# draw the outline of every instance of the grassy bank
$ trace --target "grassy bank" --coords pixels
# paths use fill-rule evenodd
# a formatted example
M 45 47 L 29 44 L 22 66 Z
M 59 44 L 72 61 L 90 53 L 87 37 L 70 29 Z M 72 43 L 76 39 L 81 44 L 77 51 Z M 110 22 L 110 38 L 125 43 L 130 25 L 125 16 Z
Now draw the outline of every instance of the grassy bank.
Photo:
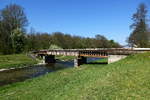
M 13 55 L 0 55 L 0 69 L 7 68 L 15 68 L 27 65 L 32 65 L 36 63 L 38 63 L 34 60 L 33 60 L 25 55 L 26 54 L 15 54 Z
M 141 54 L 130 56 L 125 59 L 115 63 L 107 65 L 83 65 L 79 68 L 70 68 L 62 70 L 42 76 L 43 77 L 36 78 L 32 80 L 28 80 L 24 82 L 17 83 L 12 85 L 5 86 L 0 88 L 0 100 L 117 100 L 146 100 L 144 99 L 149 100 L 150 98 L 150 53 L 144 53 L 146 54 Z
M 73 56 L 56 56 L 56 59 L 68 61 L 66 60 L 72 60 L 77 57 Z

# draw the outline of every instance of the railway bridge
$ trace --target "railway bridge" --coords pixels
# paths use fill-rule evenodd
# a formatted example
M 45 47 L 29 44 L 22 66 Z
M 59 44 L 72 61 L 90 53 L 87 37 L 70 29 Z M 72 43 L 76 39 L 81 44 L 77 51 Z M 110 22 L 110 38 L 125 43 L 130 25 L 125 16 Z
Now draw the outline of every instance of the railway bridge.
M 98 48 L 96 49 L 60 49 L 48 50 L 44 50 L 34 51 L 33 53 L 37 55 L 38 56 L 44 57 L 43 58 L 44 62 L 47 63 L 55 63 L 56 59 L 55 61 L 55 56 L 59 55 L 68 56 L 76 56 L 76 59 L 74 59 L 74 66 L 77 67 L 81 65 L 81 64 L 85 64 L 87 61 L 87 57 L 91 57 L 104 58 L 108 58 L 108 64 L 111 63 L 115 62 L 128 56 L 129 55 L 133 54 L 146 52 L 150 51 L 150 48 L 133 48 L 135 49 L 127 48 Z

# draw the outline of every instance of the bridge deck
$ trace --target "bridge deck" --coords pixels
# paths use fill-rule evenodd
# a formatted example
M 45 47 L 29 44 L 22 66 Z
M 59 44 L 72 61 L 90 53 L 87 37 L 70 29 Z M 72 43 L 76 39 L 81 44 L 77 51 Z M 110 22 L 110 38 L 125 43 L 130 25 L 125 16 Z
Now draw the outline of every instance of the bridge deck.
M 126 49 L 122 48 L 116 49 L 110 48 L 108 49 L 70 49 L 54 50 L 45 50 L 35 51 L 34 53 L 38 54 L 39 55 L 57 55 L 72 56 L 79 56 L 94 57 L 108 57 L 110 55 L 128 55 L 137 53 L 141 53 L 146 51 L 150 51 L 150 49 Z

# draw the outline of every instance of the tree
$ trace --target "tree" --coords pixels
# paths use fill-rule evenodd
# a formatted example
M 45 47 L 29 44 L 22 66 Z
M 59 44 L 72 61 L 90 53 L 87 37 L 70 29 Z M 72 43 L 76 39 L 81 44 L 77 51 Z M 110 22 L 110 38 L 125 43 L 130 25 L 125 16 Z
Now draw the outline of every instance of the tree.
M 62 49 L 62 48 L 56 45 L 52 44 L 53 45 L 50 45 L 49 49 Z
M 23 52 L 25 48 L 24 47 L 26 43 L 26 39 L 25 38 L 24 33 L 22 33 L 21 29 L 18 28 L 14 30 L 11 36 L 12 42 L 13 52 L 15 53 L 19 53 Z
M 109 40 L 109 48 L 121 48 L 122 46 L 118 43 L 117 43 L 113 40 Z
M 142 3 L 143 4 L 140 4 L 138 8 L 136 13 L 134 15 L 133 13 L 133 18 L 131 19 L 135 22 L 130 26 L 133 30 L 133 31 L 130 35 L 127 41 L 128 41 L 129 46 L 134 47 L 134 46 L 139 47 L 148 47 L 148 41 L 149 43 L 148 34 L 148 30 L 147 21 L 147 17 L 146 13 L 147 15 L 147 10 L 146 5 Z
M 1 12 L 2 19 L 4 23 L 10 30 L 11 31 L 17 28 L 21 28 L 19 29 L 24 30 L 25 26 L 29 25 L 28 24 L 27 18 L 24 12 L 24 10 L 21 6 L 14 4 L 9 4 L 11 5 L 7 5 Z
M 65 41 L 66 41 L 64 37 L 64 33 L 59 32 L 55 32 L 53 33 L 52 34 L 52 44 L 54 44 L 58 46 L 64 48 L 62 49 L 66 49 Z
M 2 45 L 3 41 L 2 43 L 2 31 L 1 33 L 2 23 L 0 18 L 0 54 L 2 54 L 2 47 L 3 49 Z
M 95 36 L 96 40 L 96 44 L 95 42 L 97 48 L 108 48 L 109 46 L 109 42 L 106 37 L 103 36 L 98 34 L 98 35 Z
M 18 34 L 18 30 L 19 28 L 19 35 L 20 33 L 22 37 L 23 36 L 25 32 L 25 27 L 27 26 L 28 22 L 26 16 L 24 12 L 24 9 L 20 6 L 15 4 L 11 4 L 9 5 L 8 5 L 3 9 L 0 11 L 0 16 L 1 24 L 0 28 L 1 38 L 3 39 L 2 42 L 3 53 L 6 54 L 15 53 L 15 51 L 20 51 L 21 53 L 22 49 L 21 51 L 19 50 L 13 50 L 16 49 L 20 49 L 18 48 L 19 47 L 15 48 L 15 45 L 17 45 L 23 42 L 21 41 L 15 41 L 14 43 L 14 39 L 15 37 L 13 36 L 17 36 L 18 37 L 15 32 L 17 32 Z M 22 43 L 21 45 L 23 45 Z

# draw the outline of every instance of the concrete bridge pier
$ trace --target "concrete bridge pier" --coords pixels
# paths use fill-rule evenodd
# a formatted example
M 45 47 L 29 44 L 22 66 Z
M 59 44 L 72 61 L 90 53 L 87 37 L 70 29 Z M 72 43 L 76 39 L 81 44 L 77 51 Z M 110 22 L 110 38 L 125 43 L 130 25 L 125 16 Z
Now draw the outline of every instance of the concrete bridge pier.
M 127 57 L 127 55 L 109 55 L 108 58 L 108 64 L 115 62 L 116 62 Z
M 82 56 L 80 56 L 75 59 L 74 60 L 74 67 L 78 67 L 83 64 L 86 64 L 87 62 L 87 58 Z
M 43 56 L 44 63 L 55 63 L 56 62 L 55 57 L 55 55 L 45 55 L 47 56 Z

